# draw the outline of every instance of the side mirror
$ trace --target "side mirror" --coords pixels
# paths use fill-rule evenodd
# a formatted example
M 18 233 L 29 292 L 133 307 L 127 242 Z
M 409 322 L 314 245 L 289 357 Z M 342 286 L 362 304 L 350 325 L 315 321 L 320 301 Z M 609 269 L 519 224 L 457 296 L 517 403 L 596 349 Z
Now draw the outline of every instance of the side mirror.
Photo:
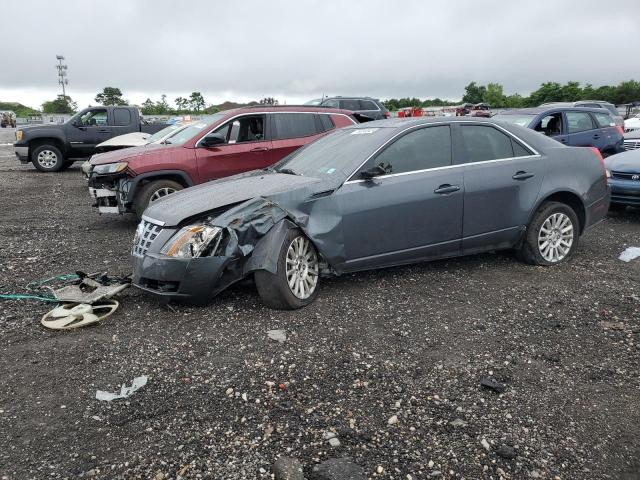
M 227 140 L 218 134 L 213 133 L 208 135 L 203 138 L 200 144 L 201 146 L 206 147 L 212 147 L 218 145 L 225 144 Z
M 368 180 L 372 179 L 376 177 L 388 174 L 392 172 L 392 168 L 390 164 L 385 165 L 381 162 L 380 164 L 370 169 L 360 172 L 360 176 Z

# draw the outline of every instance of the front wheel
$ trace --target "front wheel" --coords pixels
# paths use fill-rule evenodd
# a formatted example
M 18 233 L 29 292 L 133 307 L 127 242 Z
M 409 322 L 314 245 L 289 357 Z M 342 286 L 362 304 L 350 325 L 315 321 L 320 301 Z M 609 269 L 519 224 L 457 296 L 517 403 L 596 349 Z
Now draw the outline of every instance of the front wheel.
M 519 257 L 524 261 L 531 264 L 548 266 L 557 264 L 566 260 L 575 252 L 578 244 L 580 227 L 578 218 L 574 210 L 566 204 L 558 202 L 547 202 L 540 207 L 529 224 L 524 242 L 518 253 Z
M 289 229 L 281 246 L 277 264 L 277 272 L 273 274 L 264 270 L 256 271 L 254 276 L 257 289 L 263 303 L 274 309 L 289 310 L 297 309 L 310 304 L 317 297 L 319 286 L 319 261 L 316 249 L 312 242 L 298 229 Z
M 52 145 L 40 145 L 32 150 L 31 157 L 32 164 L 40 171 L 45 172 L 56 172 L 61 170 L 65 165 L 66 161 L 58 148 Z

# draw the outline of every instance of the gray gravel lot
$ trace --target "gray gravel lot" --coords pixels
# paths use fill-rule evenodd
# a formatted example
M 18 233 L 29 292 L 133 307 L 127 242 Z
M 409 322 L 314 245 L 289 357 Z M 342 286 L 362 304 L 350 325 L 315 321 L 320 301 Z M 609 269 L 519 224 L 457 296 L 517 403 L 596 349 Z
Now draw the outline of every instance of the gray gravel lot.
M 640 479 L 640 259 L 625 264 L 616 258 L 627 246 L 640 246 L 640 211 L 612 215 L 585 236 L 574 259 L 554 269 L 522 265 L 510 253 L 496 253 L 347 276 L 324 282 L 317 302 L 295 313 L 264 308 L 250 282 L 231 288 L 207 307 L 162 307 L 133 289 L 121 295 L 121 309 L 103 324 L 60 334 L 46 330 L 38 323 L 47 306 L 39 302 L 5 301 L 0 304 L 0 474 L 3 479 L 42 478 L 271 478 L 271 465 L 282 455 L 299 458 L 309 479 L 317 462 L 348 455 L 371 478 L 406 479 L 461 478 Z M 136 224 L 134 218 L 98 216 L 91 206 L 78 165 L 60 174 L 43 174 L 14 160 L 11 146 L 0 146 L 0 289 L 4 292 L 20 292 L 28 282 L 78 270 L 128 274 L 128 254 Z M 95 400 L 96 389 L 113 391 L 143 373 L 150 381 L 130 398 L 109 403 Z M 507 385 L 503 394 L 479 388 L 483 377 L 491 377 Z M 267 329 L 285 329 L 288 338 L 282 344 L 266 337 Z M 11 142 L 13 130 L 0 128 L 0 144 Z

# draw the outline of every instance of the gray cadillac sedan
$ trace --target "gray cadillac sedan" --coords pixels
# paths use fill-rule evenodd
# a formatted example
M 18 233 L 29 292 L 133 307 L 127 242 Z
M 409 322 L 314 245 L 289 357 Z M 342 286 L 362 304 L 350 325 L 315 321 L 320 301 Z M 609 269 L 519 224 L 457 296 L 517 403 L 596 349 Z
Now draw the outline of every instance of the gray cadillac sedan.
M 610 199 L 605 168 L 599 153 L 589 148 L 570 148 L 527 128 L 488 119 L 423 118 L 372 122 L 338 130 L 297 151 L 269 169 L 228 177 L 182 191 L 150 204 L 136 232 L 132 253 L 134 285 L 163 299 L 205 302 L 233 283 L 252 274 L 263 302 L 272 308 L 293 309 L 308 305 L 318 294 L 322 277 L 501 249 L 516 249 L 521 260 L 536 265 L 555 265 L 575 253 L 580 235 L 606 215 Z

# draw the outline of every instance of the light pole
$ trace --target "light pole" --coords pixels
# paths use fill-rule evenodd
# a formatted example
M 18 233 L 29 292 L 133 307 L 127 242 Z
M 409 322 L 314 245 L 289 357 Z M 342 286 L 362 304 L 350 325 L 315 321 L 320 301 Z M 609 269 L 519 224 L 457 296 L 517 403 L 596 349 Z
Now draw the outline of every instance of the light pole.
M 66 78 L 67 74 L 67 65 L 63 64 L 64 56 L 60 55 L 56 55 L 56 59 L 57 59 L 59 63 L 56 67 L 58 70 L 58 83 L 62 86 L 63 94 L 62 98 L 66 101 L 66 94 L 65 85 L 68 85 L 68 79 Z

